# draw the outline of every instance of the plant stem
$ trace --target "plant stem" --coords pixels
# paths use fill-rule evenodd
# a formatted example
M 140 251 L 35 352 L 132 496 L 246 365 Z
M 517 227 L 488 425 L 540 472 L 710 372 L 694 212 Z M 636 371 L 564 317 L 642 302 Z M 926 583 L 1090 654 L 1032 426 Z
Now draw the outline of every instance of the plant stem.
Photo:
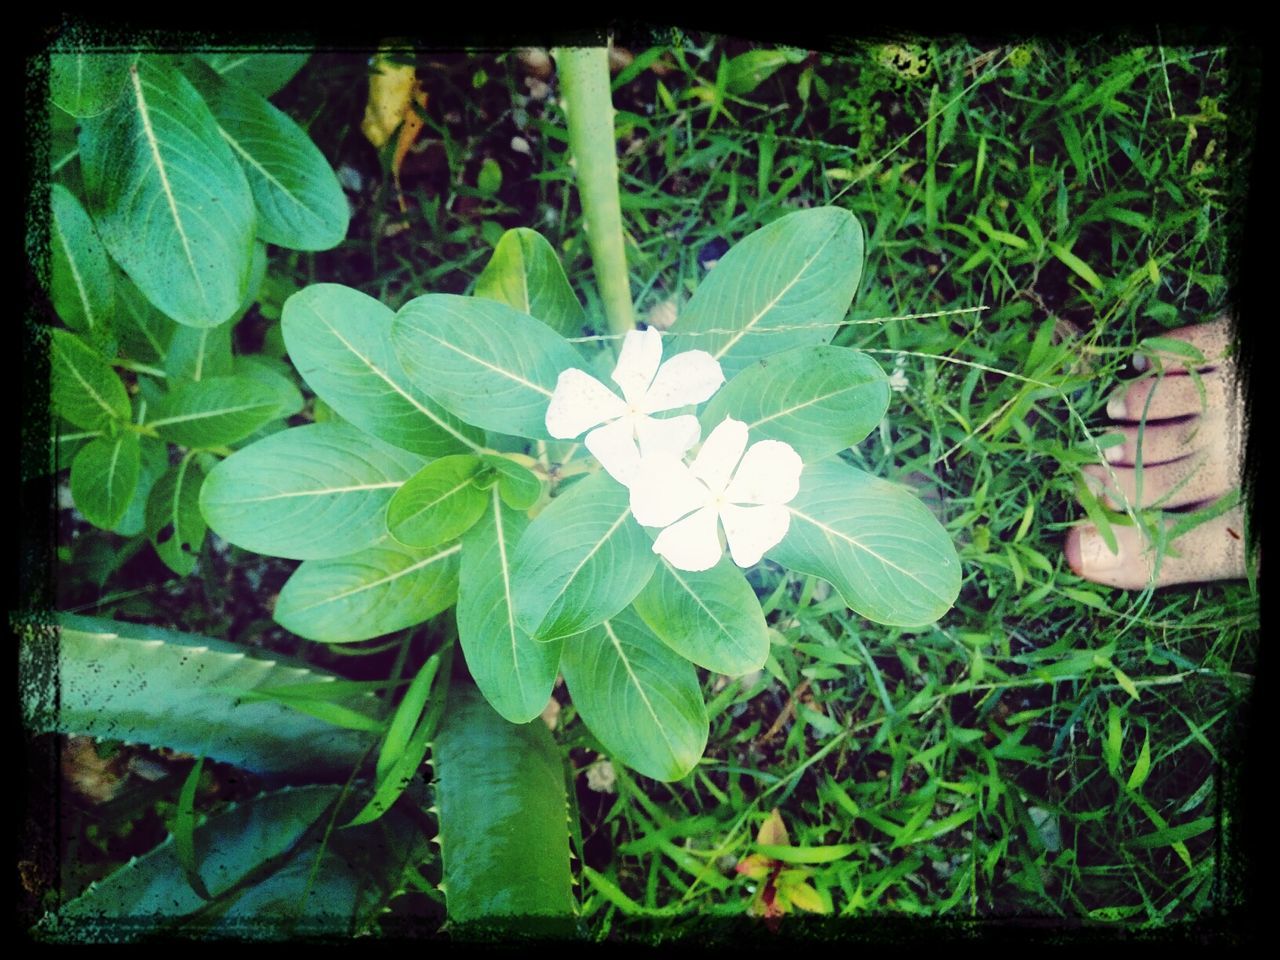
M 622 334 L 634 329 L 635 321 L 627 268 L 619 197 L 616 146 L 607 52 L 606 48 L 560 48 L 554 52 L 567 103 L 569 143 L 576 166 L 576 179 L 585 219 L 588 242 L 611 333 Z

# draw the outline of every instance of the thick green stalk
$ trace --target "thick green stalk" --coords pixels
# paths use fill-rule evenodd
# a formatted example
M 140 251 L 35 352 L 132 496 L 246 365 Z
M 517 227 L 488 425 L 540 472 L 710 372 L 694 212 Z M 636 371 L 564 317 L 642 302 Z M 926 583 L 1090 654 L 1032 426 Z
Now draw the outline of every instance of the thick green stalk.
M 588 241 L 600 291 L 612 333 L 621 334 L 634 329 L 635 322 L 626 261 L 619 195 L 616 150 L 607 52 L 606 48 L 561 48 L 554 53 L 567 104 L 569 142 L 576 166 L 576 178 L 586 223 Z

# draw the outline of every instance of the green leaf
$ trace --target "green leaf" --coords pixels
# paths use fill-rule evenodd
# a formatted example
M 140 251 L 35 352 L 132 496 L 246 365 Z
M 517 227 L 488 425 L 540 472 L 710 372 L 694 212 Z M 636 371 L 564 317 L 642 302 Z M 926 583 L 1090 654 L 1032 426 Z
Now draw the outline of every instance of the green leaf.
M 199 505 L 208 525 L 222 537 L 246 549 L 269 555 L 305 560 L 343 557 L 370 546 L 386 536 L 385 511 L 394 490 L 423 466 L 422 458 L 380 442 L 348 424 L 333 422 L 293 428 L 267 437 L 233 454 L 212 470 L 202 487 Z
M 50 58 L 50 99 L 59 107 L 70 115 L 80 118 L 92 117 L 105 112 L 120 98 L 128 82 L 131 68 L 138 59 L 138 53 L 124 54 L 83 50 L 69 53 L 51 53 Z
M 214 116 L 222 137 L 243 167 L 258 214 L 257 235 L 266 242 L 297 250 L 324 250 L 336 246 L 346 236 L 350 215 L 345 195 L 330 164 L 304 131 L 289 117 L 250 88 L 224 79 L 198 60 L 190 60 L 184 67 Z
M 489 262 L 476 282 L 475 296 L 500 301 L 520 312 L 539 319 L 566 337 L 580 336 L 586 321 L 585 313 L 571 287 L 559 259 L 550 243 L 537 232 L 526 228 L 516 228 L 505 232 L 499 241 Z
M 279 414 L 278 395 L 274 390 L 256 379 L 241 374 L 177 383 L 154 409 L 146 423 L 170 442 L 193 448 L 210 448 L 228 445 L 247 436 Z
M 243 85 L 265 97 L 278 92 L 296 75 L 309 58 L 310 52 L 293 52 L 231 51 L 226 50 L 213 53 L 199 54 L 215 71 L 223 77 Z
M 205 758 L 203 754 L 190 770 L 180 790 L 172 835 L 176 855 L 183 873 L 190 887 L 201 899 L 209 900 L 213 899 L 204 882 L 199 869 L 199 859 L 195 849 L 194 835 L 196 823 L 194 803 Z
M 603 472 L 585 479 L 556 499 L 532 521 L 517 545 L 512 561 L 517 624 L 539 640 L 552 640 L 582 632 L 625 608 L 646 584 L 657 562 L 650 540 L 630 514 L 628 490 Z
M 560 373 L 571 367 L 582 367 L 583 362 L 573 347 L 546 325 L 497 301 L 440 294 L 417 297 L 399 310 L 392 325 L 392 345 L 411 383 L 469 424 L 503 433 L 539 439 L 550 439 L 545 426 L 546 410 Z
M 123 383 L 102 356 L 73 334 L 56 328 L 51 330 L 51 400 L 55 411 L 75 425 L 86 430 L 100 430 L 117 421 L 128 421 L 131 414 L 130 404 Z
M 287 629 L 310 640 L 328 643 L 343 643 L 361 641 L 419 624 L 452 605 L 456 601 L 458 544 L 422 551 L 412 551 L 388 541 L 343 558 L 305 561 L 288 580 L 281 591 L 274 611 L 275 620 Z
M 496 161 L 491 158 L 486 158 L 482 163 L 480 170 L 477 176 L 477 190 L 485 196 L 492 197 L 500 190 L 502 182 L 502 173 L 501 168 Z
M 502 499 L 511 508 L 517 510 L 528 510 L 540 499 L 543 489 L 542 481 L 532 472 L 509 458 L 500 455 L 484 454 L 481 459 L 485 465 L 494 469 L 498 475 L 498 484 Z
M 757 597 L 740 569 L 725 556 L 718 565 L 706 571 L 694 572 L 679 570 L 662 560 L 646 586 L 634 600 L 634 610 L 664 643 L 683 657 L 712 671 L 737 677 L 763 667 L 769 652 L 768 629 Z
M 663 781 L 680 780 L 694 768 L 706 746 L 709 724 L 695 667 L 656 638 L 633 612 L 627 611 L 566 642 L 561 659 L 561 670 L 577 711 L 590 729 L 611 754 L 641 774 Z
M 117 621 L 58 614 L 59 629 L 25 629 L 21 648 L 25 722 L 35 731 L 57 731 L 153 745 L 196 754 L 262 773 L 292 773 L 315 779 L 345 780 L 373 741 L 367 734 L 339 729 L 274 701 L 246 702 L 240 698 L 245 691 L 336 681 L 335 676 L 220 640 Z M 375 718 L 379 701 L 368 694 L 346 697 L 342 703 Z M 51 676 L 40 672 L 50 664 L 57 665 Z
M 393 537 L 407 547 L 428 548 L 457 538 L 472 526 L 485 510 L 488 500 L 486 494 L 473 482 L 482 465 L 479 457 L 464 454 L 445 457 L 430 463 L 408 480 L 392 497 L 388 505 L 387 526 Z
M 802 52 L 777 49 L 768 50 L 761 49 L 747 51 L 730 59 L 726 69 L 726 92 L 736 95 L 745 95 L 754 90 L 780 68 L 788 64 L 801 62 L 806 55 Z
M 1049 241 L 1047 245 L 1057 258 L 1073 272 L 1096 290 L 1102 291 L 1104 286 L 1101 280 L 1092 268 L 1069 249 L 1053 241 Z
M 537 642 L 516 622 L 512 599 L 512 554 L 528 524 L 526 517 L 503 502 L 498 486 L 493 486 L 487 499 L 492 508 L 463 536 L 457 610 L 458 635 L 472 677 L 490 705 L 511 723 L 527 723 L 540 715 L 548 703 L 556 679 L 562 641 Z
M 290 374 L 290 368 L 285 362 L 261 355 L 235 356 L 233 362 L 233 370 L 236 375 L 250 378 L 269 388 L 276 398 L 277 410 L 276 417 L 288 417 L 300 413 L 305 405 L 303 396 Z
M 172 333 L 169 348 L 163 360 L 165 371 L 171 378 L 201 381 L 209 378 L 232 375 L 234 368 L 234 359 L 232 349 L 232 324 L 228 323 L 214 328 L 198 328 L 179 326 Z
M 758 230 L 734 246 L 702 281 L 671 332 L 679 335 L 669 354 L 692 349 L 706 350 L 720 362 L 725 376 L 731 378 L 755 362 L 796 346 L 829 343 L 848 310 L 861 277 L 864 254 L 863 231 L 855 216 L 836 207 L 822 207 L 789 214 Z
M 175 333 L 192 329 L 177 325 L 154 307 L 123 274 L 115 272 L 113 284 L 116 301 L 116 309 L 113 319 L 113 332 L 119 337 L 124 354 L 140 362 L 168 365 L 170 343 L 175 340 Z M 186 372 L 179 376 L 190 376 Z
M 868 355 L 844 348 L 806 345 L 763 360 L 739 373 L 717 393 L 701 416 L 704 437 L 727 416 L 746 422 L 753 442 L 768 438 L 790 444 L 806 464 L 822 460 L 862 440 L 879 424 L 887 411 L 891 392 L 883 369 Z
M 256 218 L 248 183 L 203 100 L 183 75 L 164 63 L 143 57 L 130 73 L 124 96 L 109 112 L 85 121 L 80 133 L 81 161 L 88 210 L 109 253 L 153 304 L 180 323 L 198 327 L 216 326 L 234 316 L 244 297 L 249 277 Z
M 89 441 L 75 456 L 70 473 L 70 489 L 77 508 L 89 522 L 101 528 L 110 529 L 121 521 L 137 487 L 140 471 L 140 451 L 138 434 L 122 431 L 115 436 L 99 438 Z
M 164 925 L 199 911 L 208 904 L 189 884 L 179 846 L 171 834 L 162 844 L 94 884 L 44 921 L 44 931 L 55 939 L 81 942 L 128 942 L 162 929 Z M 338 796 L 341 788 L 330 786 L 306 786 L 265 794 L 228 808 L 194 830 L 192 857 L 199 862 L 211 895 L 217 897 L 230 891 L 259 867 L 289 851 Z
M 526 935 L 533 931 L 565 935 L 571 930 L 574 907 L 563 765 L 556 744 L 542 722 L 513 726 L 498 716 L 470 685 L 455 685 L 435 743 L 432 762 L 436 772 L 443 882 L 450 922 L 470 931 L 504 929 Z
M 791 520 L 789 531 L 780 544 L 766 553 L 770 558 L 798 572 L 813 574 L 833 583 L 848 606 L 869 620 L 890 625 L 913 626 L 934 622 L 948 610 L 958 594 L 961 576 L 960 564 L 950 537 L 926 507 L 904 488 L 872 476 L 837 459 L 803 467 L 798 494 L 789 505 Z
M 477 451 L 483 444 L 483 433 L 459 421 L 410 382 L 391 348 L 393 312 L 378 301 L 358 291 L 338 284 L 317 284 L 292 295 L 283 306 L 282 331 L 291 360 L 313 391 L 347 420 L 380 439 L 431 458 L 468 450 Z
M 72 193 L 59 183 L 51 186 L 51 208 L 52 216 L 50 241 L 51 269 L 50 295 L 56 312 L 68 326 L 96 337 L 104 334 L 115 310 L 115 295 L 111 265 L 105 249 L 88 215 Z
M 1137 760 L 1127 782 L 1128 789 L 1136 791 L 1140 789 L 1149 776 L 1151 765 L 1150 732 L 1148 728 L 1144 737 L 1144 741 Z
M 182 577 L 193 572 L 208 528 L 199 508 L 200 489 L 204 481 L 204 474 L 190 455 L 169 469 L 155 485 L 147 502 L 145 524 L 146 534 L 156 552 L 168 567 Z
M 132 497 L 121 519 L 111 528 L 113 532 L 129 538 L 143 533 L 145 526 L 145 510 L 150 494 L 156 483 L 169 468 L 168 446 L 161 441 L 146 437 L 139 437 L 140 465 L 138 480 Z

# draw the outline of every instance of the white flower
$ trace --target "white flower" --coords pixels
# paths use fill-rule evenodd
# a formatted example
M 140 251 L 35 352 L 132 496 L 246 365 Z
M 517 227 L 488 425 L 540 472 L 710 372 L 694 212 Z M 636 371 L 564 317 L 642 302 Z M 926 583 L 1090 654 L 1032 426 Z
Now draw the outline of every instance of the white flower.
M 592 428 L 584 443 L 609 474 L 628 487 L 639 469 L 642 457 L 670 455 L 678 459 L 698 441 L 701 432 L 696 417 L 688 415 L 659 420 L 649 415 L 708 400 L 725 380 L 719 364 L 708 352 L 697 350 L 683 352 L 660 364 L 662 353 L 661 333 L 653 328 L 628 332 L 611 379 L 622 389 L 622 399 L 596 379 L 577 369 L 564 370 L 559 377 L 546 414 L 546 427 L 552 437 L 571 439 Z
M 646 459 L 630 489 L 631 509 L 639 524 L 664 528 L 652 548 L 675 567 L 692 572 L 715 567 L 723 554 L 717 526 L 722 525 L 734 563 L 745 568 L 758 562 L 766 551 L 781 541 L 789 528 L 790 512 L 785 505 L 796 496 L 803 463 L 790 444 L 773 440 L 761 440 L 747 449 L 747 424 L 727 417 L 710 434 L 690 466 L 669 454 Z

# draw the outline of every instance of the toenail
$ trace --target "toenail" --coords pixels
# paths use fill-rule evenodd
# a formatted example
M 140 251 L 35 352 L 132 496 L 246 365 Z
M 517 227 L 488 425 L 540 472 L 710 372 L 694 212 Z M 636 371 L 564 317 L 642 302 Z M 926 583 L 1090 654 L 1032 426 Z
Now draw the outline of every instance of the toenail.
M 1115 390 L 1108 401 L 1107 406 L 1107 413 L 1111 418 L 1116 419 L 1125 418 L 1127 411 L 1125 399 L 1126 387 L 1120 387 Z
M 1123 565 L 1123 558 L 1121 554 L 1112 552 L 1102 537 L 1096 530 L 1089 529 L 1081 532 L 1079 540 L 1080 554 L 1082 569 L 1095 572 L 1113 570 Z
M 1124 457 L 1125 448 L 1123 443 L 1119 443 L 1103 449 L 1103 456 L 1109 462 L 1114 464 L 1122 460 Z
M 1132 357 L 1131 362 L 1133 369 L 1140 372 L 1146 370 L 1149 365 L 1149 360 L 1144 354 L 1137 354 Z

